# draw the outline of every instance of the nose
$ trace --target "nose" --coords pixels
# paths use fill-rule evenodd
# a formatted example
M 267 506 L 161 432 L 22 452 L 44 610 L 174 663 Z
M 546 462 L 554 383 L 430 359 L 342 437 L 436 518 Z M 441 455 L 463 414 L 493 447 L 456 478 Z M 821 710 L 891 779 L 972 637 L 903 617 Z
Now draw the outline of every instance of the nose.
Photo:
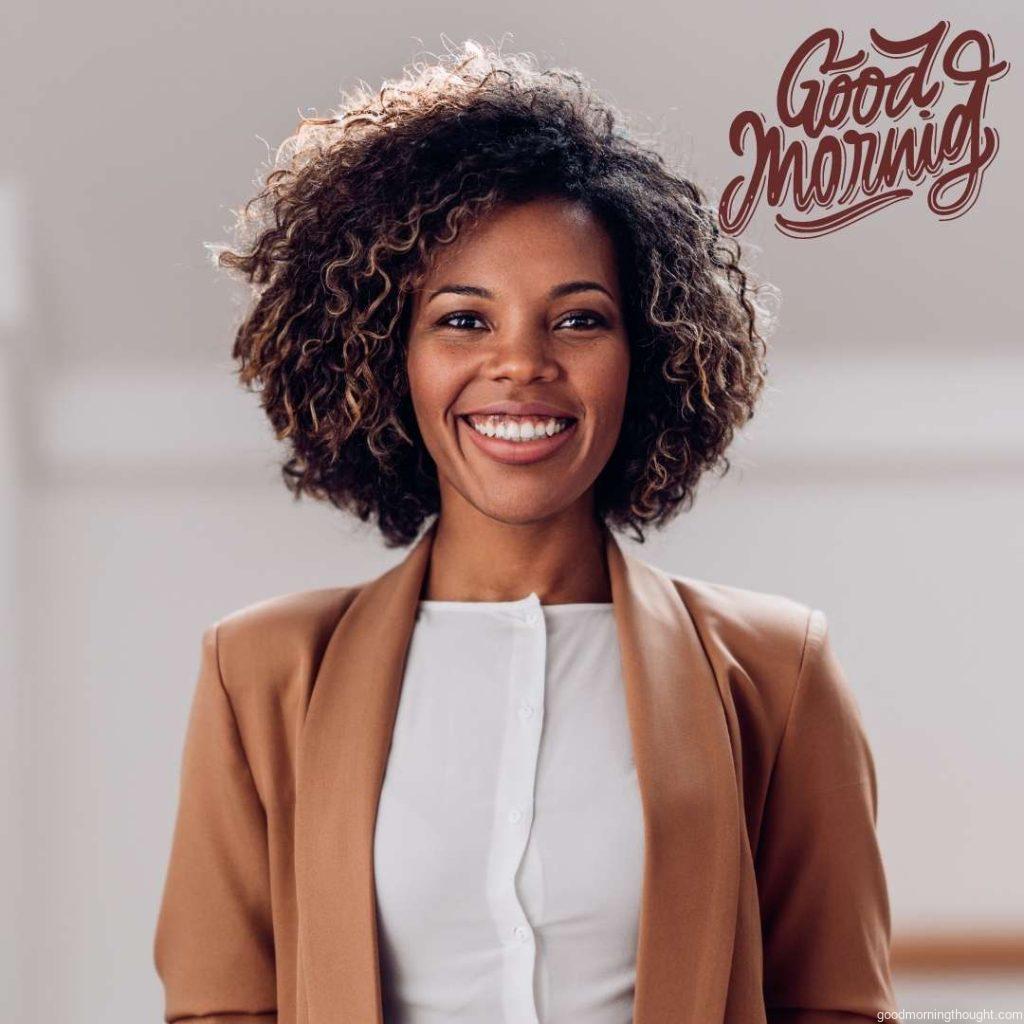
M 489 356 L 487 368 L 489 376 L 497 380 L 503 379 L 526 383 L 538 380 L 554 379 L 559 373 L 558 365 L 553 357 L 550 344 L 542 332 L 525 325 L 518 329 L 494 335 L 493 347 Z

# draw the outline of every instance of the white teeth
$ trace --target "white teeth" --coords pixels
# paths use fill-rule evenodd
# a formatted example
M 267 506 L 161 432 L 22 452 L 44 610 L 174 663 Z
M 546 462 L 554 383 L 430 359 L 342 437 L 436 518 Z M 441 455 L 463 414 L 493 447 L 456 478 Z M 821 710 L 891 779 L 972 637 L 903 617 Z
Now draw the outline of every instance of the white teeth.
M 562 431 L 572 422 L 568 419 L 550 418 L 546 420 L 509 417 L 494 415 L 480 419 L 468 417 L 470 425 L 478 432 L 486 436 L 515 441 L 526 441 L 545 436 L 552 436 Z

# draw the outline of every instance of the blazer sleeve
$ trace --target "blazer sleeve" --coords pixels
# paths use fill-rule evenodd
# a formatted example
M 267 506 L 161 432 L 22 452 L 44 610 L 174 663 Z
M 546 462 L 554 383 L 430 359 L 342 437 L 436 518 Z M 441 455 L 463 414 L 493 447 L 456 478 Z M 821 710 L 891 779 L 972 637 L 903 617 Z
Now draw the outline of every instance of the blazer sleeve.
M 820 610 L 809 612 L 802 660 L 769 784 L 756 861 L 764 943 L 764 992 L 769 1024 L 848 1024 L 879 1020 L 878 1012 L 897 1010 L 890 974 L 890 910 L 886 881 L 876 833 L 877 789 L 874 763 L 857 704 L 829 640 L 827 619 Z
M 165 992 L 165 1023 L 200 1021 L 204 1024 L 276 1024 L 275 956 L 271 910 L 266 813 L 255 786 L 231 703 L 221 673 L 218 650 L 218 623 L 207 627 L 202 637 L 201 664 L 192 699 L 180 771 L 177 814 L 153 946 L 154 962 Z

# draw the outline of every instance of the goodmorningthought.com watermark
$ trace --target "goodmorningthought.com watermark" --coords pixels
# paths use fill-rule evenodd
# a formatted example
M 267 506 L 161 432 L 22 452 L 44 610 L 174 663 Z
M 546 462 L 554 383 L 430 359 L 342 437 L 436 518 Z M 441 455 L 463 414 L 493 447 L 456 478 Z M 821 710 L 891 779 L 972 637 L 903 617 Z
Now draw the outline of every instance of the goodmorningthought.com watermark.
M 953 1010 L 905 1010 L 878 1012 L 877 1017 L 878 1022 L 893 1021 L 913 1021 L 920 1020 L 949 1022 L 954 1021 L 1024 1021 L 1024 1009 L 1016 1010 L 999 1010 L 987 1009 L 965 1010 L 951 1009 Z

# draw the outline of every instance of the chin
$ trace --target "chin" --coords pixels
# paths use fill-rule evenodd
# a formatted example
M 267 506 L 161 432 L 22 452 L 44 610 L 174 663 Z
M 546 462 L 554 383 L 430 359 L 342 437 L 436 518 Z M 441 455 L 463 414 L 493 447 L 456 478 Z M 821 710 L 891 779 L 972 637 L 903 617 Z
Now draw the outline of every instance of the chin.
M 568 501 L 530 503 L 516 500 L 507 502 L 487 502 L 476 506 L 483 514 L 496 521 L 509 525 L 527 525 L 555 517 L 572 504 Z

